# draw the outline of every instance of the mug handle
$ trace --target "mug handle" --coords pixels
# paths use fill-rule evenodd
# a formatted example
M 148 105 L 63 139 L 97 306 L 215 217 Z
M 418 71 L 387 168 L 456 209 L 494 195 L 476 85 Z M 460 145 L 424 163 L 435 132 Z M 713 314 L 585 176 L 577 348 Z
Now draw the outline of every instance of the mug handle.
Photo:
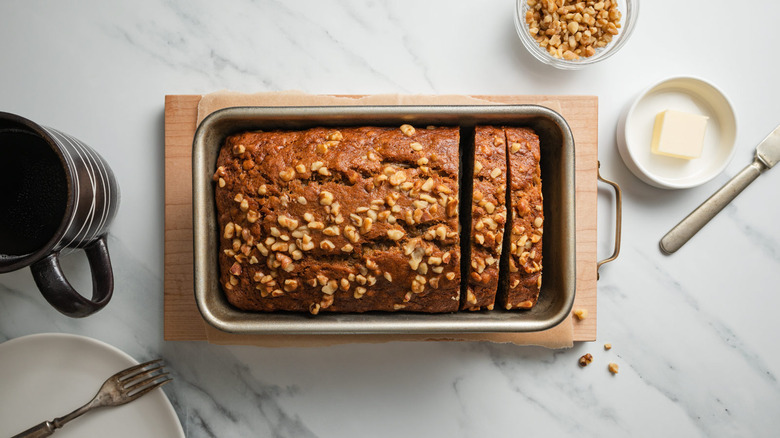
M 56 309 L 67 316 L 79 318 L 91 315 L 104 307 L 109 301 L 112 295 L 114 284 L 112 268 L 107 248 L 106 236 L 104 235 L 83 248 L 86 253 L 89 263 L 92 276 L 93 290 L 91 299 L 87 299 L 76 291 L 65 277 L 59 262 L 59 252 L 54 252 L 30 266 L 35 282 L 46 300 Z

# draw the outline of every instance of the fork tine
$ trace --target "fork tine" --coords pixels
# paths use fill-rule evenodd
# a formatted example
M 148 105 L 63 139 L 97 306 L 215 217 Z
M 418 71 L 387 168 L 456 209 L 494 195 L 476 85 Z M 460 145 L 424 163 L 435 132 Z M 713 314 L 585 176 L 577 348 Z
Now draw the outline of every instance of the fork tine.
M 157 376 L 144 382 L 137 384 L 130 388 L 128 392 L 128 401 L 136 399 L 151 391 L 164 385 L 173 380 L 173 378 L 169 377 L 167 373 Z
M 137 378 L 129 379 L 123 382 L 122 383 L 122 390 L 125 392 L 129 392 L 137 388 L 155 380 L 162 376 L 166 376 L 169 375 L 169 372 L 163 368 L 159 368 L 161 369 L 152 370 L 149 372 L 143 373 L 143 375 L 138 375 Z
M 113 376 L 121 380 L 126 376 L 133 374 L 140 370 L 153 364 L 157 362 L 161 362 L 163 359 L 158 359 L 150 361 L 132 367 L 124 370 L 123 370 Z
M 160 372 L 160 370 L 164 370 L 164 364 L 159 364 L 153 368 L 147 369 L 142 369 L 132 375 L 127 376 L 118 380 L 125 386 L 127 386 L 139 380 L 145 379 L 146 377 L 151 376 L 156 373 Z

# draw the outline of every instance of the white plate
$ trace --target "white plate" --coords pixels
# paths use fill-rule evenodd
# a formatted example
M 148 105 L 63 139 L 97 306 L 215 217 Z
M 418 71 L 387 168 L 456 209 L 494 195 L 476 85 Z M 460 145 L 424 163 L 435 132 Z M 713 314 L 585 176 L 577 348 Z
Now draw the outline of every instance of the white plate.
M 701 79 L 690 77 L 674 77 L 655 84 L 639 95 L 619 121 L 617 131 L 618 149 L 627 167 L 638 177 L 647 183 L 657 187 L 669 189 L 679 189 L 697 186 L 709 181 L 723 171 L 734 155 L 736 134 L 736 121 L 732 105 L 722 92 L 712 84 Z M 708 117 L 703 149 L 701 157 L 689 160 L 652 154 L 651 143 L 656 115 L 660 112 L 669 109 L 704 115 Z
M 40 334 L 21 337 L 0 344 L 0 437 L 11 436 L 37 424 L 66 414 L 89 401 L 107 378 L 121 370 L 138 363 L 131 357 L 116 348 L 94 339 L 68 334 Z M 158 389 L 126 405 L 93 411 L 73 421 L 57 431 L 55 436 L 60 438 L 123 437 L 185 437 L 175 411 L 162 390 Z

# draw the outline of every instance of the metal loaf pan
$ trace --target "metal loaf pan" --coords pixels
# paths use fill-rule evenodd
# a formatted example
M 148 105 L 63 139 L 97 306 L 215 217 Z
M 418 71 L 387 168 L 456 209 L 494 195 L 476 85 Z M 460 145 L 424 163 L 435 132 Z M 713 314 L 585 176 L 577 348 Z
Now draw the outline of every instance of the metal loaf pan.
M 559 114 L 546 108 L 532 105 L 485 106 L 344 106 L 322 107 L 233 107 L 214 112 L 201 123 L 194 136 L 193 153 L 194 286 L 197 304 L 205 320 L 213 326 L 227 332 L 245 334 L 445 334 L 488 332 L 528 332 L 544 330 L 555 326 L 568 316 L 574 300 L 575 287 L 575 160 L 573 136 L 567 123 Z M 538 304 L 529 311 L 507 310 L 442 314 L 389 313 L 339 314 L 322 313 L 314 317 L 307 314 L 246 312 L 232 307 L 225 298 L 219 282 L 218 249 L 219 238 L 212 177 L 215 170 L 218 151 L 228 136 L 245 130 L 295 130 L 315 127 L 378 126 L 398 126 L 404 122 L 419 126 L 436 125 L 459 126 L 466 132 L 478 124 L 525 126 L 534 129 L 540 138 L 545 221 L 543 245 L 543 283 Z

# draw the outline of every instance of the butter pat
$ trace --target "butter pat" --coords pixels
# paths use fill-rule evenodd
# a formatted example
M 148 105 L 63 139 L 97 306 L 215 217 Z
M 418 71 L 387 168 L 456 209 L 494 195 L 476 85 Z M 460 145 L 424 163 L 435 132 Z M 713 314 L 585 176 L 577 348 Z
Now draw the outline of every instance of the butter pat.
M 655 120 L 651 151 L 655 154 L 687 159 L 699 158 L 702 152 L 705 132 L 708 117 L 674 110 L 667 110 L 658 114 Z

